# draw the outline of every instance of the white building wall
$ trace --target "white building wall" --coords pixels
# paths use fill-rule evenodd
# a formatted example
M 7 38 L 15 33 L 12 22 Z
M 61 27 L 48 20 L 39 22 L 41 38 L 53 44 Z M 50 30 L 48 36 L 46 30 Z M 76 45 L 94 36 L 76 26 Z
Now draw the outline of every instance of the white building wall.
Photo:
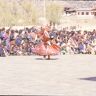
M 82 11 L 77 11 L 76 14 L 77 17 L 86 18 L 94 18 L 94 14 L 92 12 L 94 11 L 84 11 L 86 10 Z M 88 14 L 85 13 L 88 12 Z M 81 13 L 83 12 L 84 14 Z M 78 15 L 78 13 L 79 13 L 79 14 Z

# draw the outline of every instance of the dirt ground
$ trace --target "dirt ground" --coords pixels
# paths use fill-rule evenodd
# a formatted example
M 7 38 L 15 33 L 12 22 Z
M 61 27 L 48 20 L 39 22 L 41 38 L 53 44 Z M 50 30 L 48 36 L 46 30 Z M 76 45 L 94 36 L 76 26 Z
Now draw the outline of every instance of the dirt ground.
M 96 56 L 94 55 L 57 55 L 59 56 L 55 56 L 50 60 L 45 60 L 38 56 L 22 56 L 20 57 L 16 56 L 10 57 L 12 56 L 6 57 L 0 57 L 0 95 L 41 95 L 56 95 L 61 96 L 59 95 L 68 96 L 96 96 Z

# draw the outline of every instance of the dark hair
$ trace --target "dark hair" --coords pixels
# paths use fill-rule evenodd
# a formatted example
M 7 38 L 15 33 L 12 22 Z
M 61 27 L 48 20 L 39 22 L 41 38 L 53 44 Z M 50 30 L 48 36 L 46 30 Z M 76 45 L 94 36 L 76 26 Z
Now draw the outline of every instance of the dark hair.
M 1 31 L 5 31 L 5 30 L 4 26 L 1 30 Z
M 14 33 L 14 30 L 11 30 L 11 33 Z

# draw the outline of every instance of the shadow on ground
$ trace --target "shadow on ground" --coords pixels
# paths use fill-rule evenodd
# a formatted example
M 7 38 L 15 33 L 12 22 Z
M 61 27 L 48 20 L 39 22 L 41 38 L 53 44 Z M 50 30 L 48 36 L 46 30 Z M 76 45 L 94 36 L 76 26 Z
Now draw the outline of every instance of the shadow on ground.
M 40 58 L 36 58 L 36 60 L 47 60 L 49 59 Z M 49 60 L 58 60 L 58 58 L 52 58 Z
M 87 80 L 92 81 L 96 81 L 96 77 L 88 77 L 86 78 L 80 78 L 80 80 Z

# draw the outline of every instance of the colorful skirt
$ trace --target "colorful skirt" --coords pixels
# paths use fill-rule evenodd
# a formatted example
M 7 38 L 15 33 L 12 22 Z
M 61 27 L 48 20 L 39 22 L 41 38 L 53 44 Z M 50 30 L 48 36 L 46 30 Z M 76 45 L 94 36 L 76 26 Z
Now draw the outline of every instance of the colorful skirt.
M 36 47 L 32 48 L 33 55 L 34 54 L 43 56 L 46 55 L 58 55 L 60 52 L 60 47 L 58 45 L 54 44 L 50 45 L 45 45 L 44 43 L 40 43 L 36 45 L 34 46 Z

